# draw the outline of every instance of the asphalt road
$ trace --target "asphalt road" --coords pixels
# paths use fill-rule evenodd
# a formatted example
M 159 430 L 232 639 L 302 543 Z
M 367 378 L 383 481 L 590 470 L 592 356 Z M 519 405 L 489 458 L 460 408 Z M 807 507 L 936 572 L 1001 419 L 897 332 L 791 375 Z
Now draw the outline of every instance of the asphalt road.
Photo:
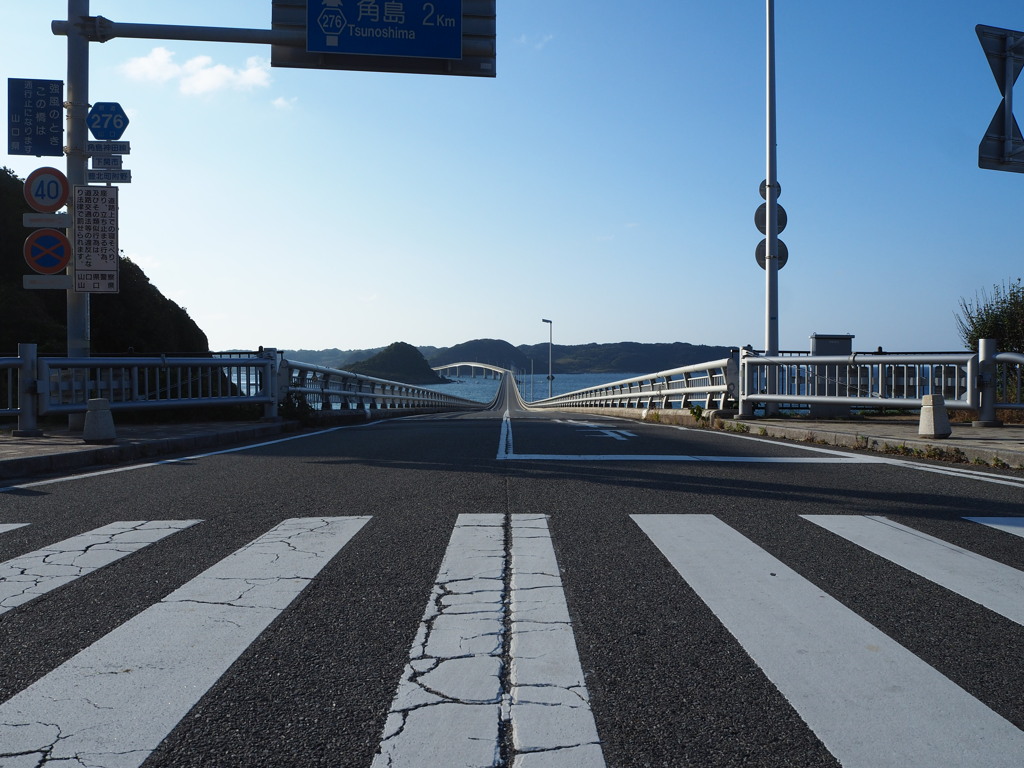
M 773 766 L 1019 766 L 1024 754 L 1024 573 L 1023 482 L 995 471 L 975 472 L 708 431 L 525 411 L 511 395 L 489 412 L 391 420 L 311 434 L 210 455 L 28 483 L 0 493 L 0 768 L 53 765 L 126 766 L 551 766 Z

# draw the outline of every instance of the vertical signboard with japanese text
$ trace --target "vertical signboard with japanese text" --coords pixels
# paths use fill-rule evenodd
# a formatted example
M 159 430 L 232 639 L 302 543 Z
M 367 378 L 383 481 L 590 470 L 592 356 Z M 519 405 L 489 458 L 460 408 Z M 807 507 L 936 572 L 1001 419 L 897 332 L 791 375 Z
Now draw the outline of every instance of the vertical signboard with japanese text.
M 75 266 L 74 287 L 75 292 L 94 293 L 117 293 L 119 289 L 118 206 L 118 188 L 110 186 L 75 186 L 74 191 L 74 236 L 73 249 Z
M 63 132 L 64 128 L 64 82 L 59 80 L 48 80 L 8 78 L 8 155 L 60 156 L 64 154 Z

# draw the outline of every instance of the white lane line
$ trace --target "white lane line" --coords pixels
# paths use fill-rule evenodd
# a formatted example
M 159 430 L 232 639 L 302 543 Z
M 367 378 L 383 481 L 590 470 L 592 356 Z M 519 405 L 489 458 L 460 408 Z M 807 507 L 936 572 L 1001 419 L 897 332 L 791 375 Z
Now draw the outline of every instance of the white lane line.
M 498 737 L 502 698 L 501 683 L 504 622 L 504 577 L 505 561 L 504 516 L 500 514 L 463 514 L 458 517 L 385 725 L 380 748 L 371 768 L 449 768 L 455 766 L 497 766 L 500 752 Z
M 1024 537 L 1024 517 L 968 517 L 963 519 L 965 519 L 988 526 L 1001 531 L 1019 536 Z
M 14 530 L 18 528 L 27 526 L 27 523 L 22 523 L 18 524 L 14 523 L 0 523 L 0 534 L 9 531 Z
M 292 441 L 314 437 L 341 430 L 363 428 L 383 423 L 378 421 L 361 424 L 332 427 L 314 432 L 295 435 L 254 444 L 249 444 L 176 458 L 117 467 L 85 473 L 64 476 L 10 486 L 0 486 L 0 494 L 17 490 L 27 489 L 138 470 L 157 466 L 181 463 L 214 456 L 240 452 L 271 446 Z
M 499 441 L 499 445 L 497 455 L 497 460 L 503 460 L 514 456 L 512 433 L 510 413 L 507 409 L 503 416 Z
M 1024 572 L 880 516 L 838 515 L 801 515 L 807 520 L 871 552 L 1020 624 L 1024 624 Z
M 166 520 L 162 521 L 119 521 L 23 555 L 0 564 L 0 615 L 14 608 L 96 570 L 163 538 L 200 522 L 200 520 Z
M 844 768 L 978 766 L 989 768 L 1019 768 L 1024 748 L 1024 733 L 903 647 L 733 529 L 710 515 L 633 515 L 635 521 L 767 675 Z
M 1020 488 L 1024 488 L 1024 478 L 994 474 L 952 465 L 948 466 L 935 465 L 878 455 L 872 458 L 871 462 L 938 474 L 969 479 Z M 838 456 L 856 456 L 856 454 L 814 446 L 810 446 L 787 440 L 784 445 L 789 448 Z M 780 445 L 780 441 L 748 435 L 722 431 L 718 431 L 714 434 L 738 440 L 747 440 L 776 446 Z M 691 428 L 674 426 L 668 428 L 684 431 L 695 431 Z
M 288 519 L 215 565 L 101 639 L 0 706 L 0 748 L 6 757 L 31 757 L 38 764 L 61 761 L 104 768 L 127 768 L 141 765 L 180 720 L 252 642 L 275 619 L 368 520 L 367 516 Z
M 512 422 L 508 410 L 503 417 L 496 460 L 534 461 L 559 461 L 592 462 L 610 461 L 625 462 L 673 462 L 798 464 L 869 463 L 883 463 L 882 459 L 868 455 L 863 456 L 843 453 L 836 451 L 819 451 L 828 455 L 824 457 L 755 457 L 733 456 L 702 456 L 666 454 L 516 454 L 513 449 Z M 636 436 L 623 430 L 614 430 L 621 433 Z M 587 424 L 584 422 L 570 422 L 560 423 Z
M 510 713 L 514 748 L 517 753 L 512 768 L 556 768 L 560 766 L 583 766 L 599 768 L 605 765 L 583 675 L 557 563 L 545 515 L 515 514 L 511 521 L 512 540 L 510 613 L 510 672 L 511 698 Z
M 660 462 L 738 463 L 789 464 L 852 464 L 881 463 L 878 459 L 870 457 L 851 456 L 839 457 L 760 457 L 738 456 L 698 456 L 667 454 L 663 455 L 651 454 L 510 454 L 498 458 L 509 460 L 532 461 L 583 461 Z

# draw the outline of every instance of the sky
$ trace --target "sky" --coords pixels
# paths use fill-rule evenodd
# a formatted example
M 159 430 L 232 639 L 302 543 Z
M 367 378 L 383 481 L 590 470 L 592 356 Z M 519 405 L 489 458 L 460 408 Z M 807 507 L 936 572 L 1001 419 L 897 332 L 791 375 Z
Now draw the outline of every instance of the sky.
M 753 257 L 760 238 L 753 219 L 766 166 L 765 0 L 497 0 L 497 77 L 490 78 L 271 68 L 269 46 L 120 38 L 90 45 L 90 102 L 118 101 L 128 114 L 132 183 L 120 186 L 120 246 L 164 295 L 183 306 L 208 336 L 211 349 L 364 349 L 400 342 L 441 348 L 476 338 L 501 338 L 516 345 L 548 342 L 573 344 L 638 341 L 765 347 L 765 275 Z M 856 3 L 776 0 L 777 154 L 790 260 L 779 273 L 779 343 L 782 350 L 808 350 L 810 334 L 854 334 L 854 350 L 951 351 L 964 348 L 955 326 L 958 304 L 1024 273 L 1024 175 L 978 169 L 977 150 L 1001 97 L 974 30 L 976 23 L 1024 31 L 1021 0 L 862 0 Z M 68 17 L 64 0 L 0 0 L 0 73 L 3 77 L 65 79 L 67 38 L 52 35 L 49 21 Z M 91 0 L 89 13 L 119 22 L 270 29 L 272 0 Z M 0 162 L 21 176 L 64 159 L 7 155 Z

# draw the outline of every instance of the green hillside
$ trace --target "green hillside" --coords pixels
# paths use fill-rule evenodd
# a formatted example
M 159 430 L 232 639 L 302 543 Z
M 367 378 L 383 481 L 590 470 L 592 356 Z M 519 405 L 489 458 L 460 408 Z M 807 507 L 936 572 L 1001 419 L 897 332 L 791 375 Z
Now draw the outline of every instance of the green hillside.
M 137 265 L 122 256 L 120 263 L 120 294 L 96 294 L 91 297 L 91 348 L 94 355 L 127 353 L 148 354 L 200 353 L 208 351 L 208 342 L 205 334 L 179 305 L 162 295 Z M 23 181 L 7 168 L 0 168 L 0 354 L 15 354 L 18 343 L 36 343 L 41 353 L 66 354 L 66 293 L 58 290 L 26 290 L 22 284 L 22 276 L 34 274 L 23 257 L 23 243 L 29 232 L 22 224 L 22 215 L 31 210 L 23 198 Z

